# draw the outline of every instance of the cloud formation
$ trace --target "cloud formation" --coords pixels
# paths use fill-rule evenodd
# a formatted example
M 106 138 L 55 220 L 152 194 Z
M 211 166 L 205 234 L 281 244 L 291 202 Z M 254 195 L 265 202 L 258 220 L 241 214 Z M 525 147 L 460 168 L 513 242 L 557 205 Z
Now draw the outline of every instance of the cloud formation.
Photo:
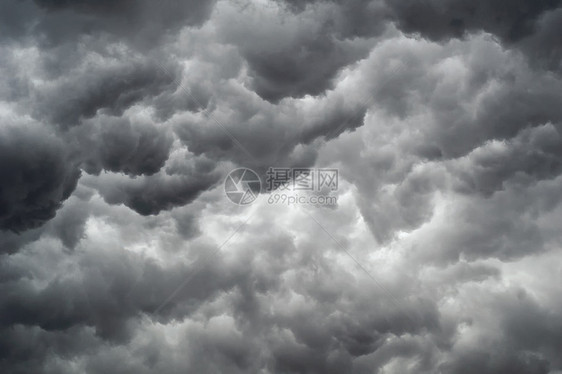
M 559 374 L 562 370 L 562 305 L 559 300 L 562 202 L 562 87 L 559 1 L 414 1 L 374 0 L 155 1 L 143 0 L 101 1 L 24 0 L 0 4 L 0 372 L 13 373 L 448 373 L 516 373 Z M 223 178 L 235 167 L 250 167 L 263 177 L 269 166 L 339 168 L 338 205 L 329 207 L 271 205 L 265 192 L 249 207 L 234 206 L 224 195 Z
M 0 229 L 18 232 L 36 227 L 53 218 L 57 209 L 70 195 L 76 186 L 80 173 L 79 169 L 71 161 L 61 141 L 44 129 L 37 125 L 24 124 L 4 124 L 1 130 L 0 144 L 0 191 L 2 192 L 0 200 Z

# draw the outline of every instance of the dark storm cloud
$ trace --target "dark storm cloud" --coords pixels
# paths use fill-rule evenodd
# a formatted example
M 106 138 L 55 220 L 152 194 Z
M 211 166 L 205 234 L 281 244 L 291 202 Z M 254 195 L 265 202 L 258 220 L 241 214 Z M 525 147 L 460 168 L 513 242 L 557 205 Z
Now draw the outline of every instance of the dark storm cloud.
M 57 239 L 68 249 L 73 249 L 85 235 L 85 224 L 92 212 L 89 202 L 91 195 L 86 195 L 83 187 L 78 186 L 70 198 L 63 203 L 54 216 L 46 222 L 42 222 L 38 227 L 24 230 L 20 232 L 4 231 L 0 232 L 0 244 L 1 252 L 8 253 L 13 253 L 38 240 L 42 237 L 47 237 Z
M 189 0 L 185 1 L 167 0 L 156 2 L 148 0 L 104 0 L 100 1 L 90 0 L 69 1 L 63 0 L 22 0 L 2 3 L 3 31 L 2 37 L 12 41 L 32 37 L 45 46 L 52 47 L 67 42 L 77 42 L 83 37 L 105 34 L 115 38 L 126 40 L 133 45 L 141 49 L 153 48 L 168 33 L 184 26 L 199 26 L 210 16 L 215 2 L 204 0 Z
M 311 7 L 317 7 L 324 4 L 334 4 L 339 9 L 339 16 L 343 17 L 351 24 L 355 22 L 353 36 L 373 35 L 373 32 L 360 32 L 368 26 L 372 27 L 381 21 L 388 21 L 396 23 L 398 27 L 407 33 L 418 33 L 433 40 L 444 40 L 464 37 L 468 33 L 482 31 L 496 35 L 503 41 L 510 43 L 518 42 L 536 32 L 544 21 L 543 16 L 548 15 L 562 4 L 559 0 L 517 1 L 494 0 L 490 1 L 442 0 L 433 0 L 421 2 L 412 0 L 388 0 L 380 1 L 374 0 L 332 1 L 315 0 L 307 1 L 283 0 L 293 11 L 302 12 Z
M 521 1 L 506 1 L 502 0 L 484 1 L 474 1 L 454 0 L 418 2 L 414 1 L 402 1 L 386 0 L 387 4 L 393 12 L 394 18 L 402 29 L 407 32 L 416 32 L 435 40 L 464 36 L 465 33 L 482 30 L 496 35 L 506 42 L 513 42 L 518 41 L 534 32 L 539 18 L 545 13 L 556 8 L 562 3 L 558 0 Z
M 357 59 L 357 58 L 336 45 L 325 36 L 321 36 L 310 42 L 299 40 L 286 48 L 273 53 L 261 50 L 245 52 L 245 57 L 249 64 L 254 79 L 253 84 L 257 93 L 263 98 L 272 102 L 276 102 L 285 97 L 301 97 L 307 94 L 316 96 L 331 87 L 331 80 L 340 68 Z
M 558 38 L 562 4 L 561 0 L 519 1 L 506 1 L 502 0 L 486 1 L 474 1 L 454 0 L 419 2 L 414 1 L 386 0 L 389 10 L 392 14 L 391 18 L 400 29 L 408 33 L 416 33 L 433 40 L 444 40 L 463 37 L 470 33 L 486 32 L 494 35 L 500 39 L 505 46 L 509 48 L 514 47 L 524 52 L 531 62 L 539 67 L 561 71 L 560 59 L 562 51 Z
M 560 58 L 562 54 L 562 49 L 559 42 L 561 11 L 562 2 L 558 0 L 549 0 L 529 1 L 525 0 L 511 1 L 499 0 L 487 1 L 443 0 L 418 1 L 412 0 L 383 0 L 326 1 L 318 0 L 307 1 L 279 0 L 291 10 L 298 13 L 330 4 L 336 8 L 338 15 L 330 19 L 330 24 L 340 26 L 329 30 L 336 35 L 347 37 L 366 37 L 376 35 L 386 23 L 392 23 L 406 33 L 417 35 L 436 41 L 445 41 L 456 38 L 463 38 L 472 33 L 486 32 L 497 36 L 506 47 L 522 50 L 535 65 L 561 72 Z
M 135 52 L 139 46 L 132 41 L 122 40 L 122 47 L 106 48 L 106 31 L 113 35 L 137 38 L 142 30 L 149 33 L 142 38 L 144 43 L 148 42 L 148 34 L 159 38 L 175 27 L 200 25 L 210 13 L 213 6 L 212 2 L 165 2 L 156 6 L 154 2 L 129 1 L 117 2 L 36 2 L 42 9 L 35 8 L 31 1 L 3 4 L 8 14 L 23 12 L 19 7 L 24 8 L 29 19 L 36 18 L 28 25 L 16 24 L 24 20 L 14 20 L 5 27 L 15 27 L 12 33 L 2 35 L 21 39 L 22 44 L 34 49 L 33 58 L 22 65 L 17 45 L 9 43 L 3 46 L 3 73 L 10 78 L 0 91 L 3 97 L 13 104 L 21 115 L 30 113 L 45 125 L 50 124 L 59 128 L 51 138 L 60 138 L 71 142 L 71 146 L 63 151 L 62 142 L 58 145 L 60 149 L 51 151 L 48 138 L 36 148 L 46 147 L 51 153 L 72 154 L 72 160 L 65 156 L 53 161 L 53 167 L 75 169 L 80 164 L 89 173 L 99 174 L 102 169 L 132 175 L 150 175 L 159 171 L 168 157 L 172 142 L 171 136 L 146 120 L 131 124 L 129 119 L 113 120 L 108 116 L 120 116 L 133 105 L 142 105 L 165 92 L 174 90 L 178 72 L 174 59 L 155 54 L 157 61 Z M 36 227 L 53 216 L 61 201 L 67 198 L 73 189 L 73 183 L 66 183 L 60 197 L 50 205 L 35 200 L 55 192 L 57 178 L 67 178 L 55 168 L 42 176 L 37 170 L 37 181 L 46 183 L 24 197 L 33 211 L 15 213 L 17 199 L 10 195 L 8 187 L 3 188 L 3 194 L 11 203 L 4 203 L 2 227 L 20 230 Z M 23 154 L 21 158 L 43 158 L 40 162 L 25 162 L 38 170 L 48 169 L 49 155 L 27 156 Z M 70 127 L 75 127 L 89 120 L 70 136 L 64 132 Z M 9 138 L 5 138 L 12 148 L 18 145 Z M 36 77 L 48 84 L 36 84 Z M 13 170 L 24 170 L 19 164 Z M 5 184 L 8 178 L 17 176 L 6 174 Z M 19 189 L 22 196 L 26 194 L 25 189 Z M 81 25 L 80 17 L 88 20 Z M 137 33 L 130 25 L 138 27 Z M 155 43 L 148 48 L 157 48 Z M 7 147 L 3 152 L 12 152 Z M 52 177 L 53 182 L 44 182 Z M 14 182 L 13 189 L 18 189 Z
M 366 16 L 362 11 L 369 9 L 356 9 L 350 4 L 351 14 L 340 14 L 340 9 L 329 6 L 323 6 L 297 16 L 280 7 L 274 7 L 269 11 L 264 13 L 262 9 L 256 11 L 253 6 L 249 6 L 245 23 L 226 23 L 222 25 L 225 41 L 238 46 L 240 52 L 248 64 L 249 74 L 252 79 L 252 86 L 256 93 L 266 100 L 275 103 L 286 97 L 302 97 L 306 95 L 318 95 L 333 87 L 333 81 L 339 71 L 344 67 L 366 56 L 372 43 L 369 39 L 347 38 L 348 20 L 356 14 Z M 371 18 L 372 31 L 369 36 L 379 35 L 385 30 L 385 23 Z
M 60 78 L 59 83 L 37 92 L 35 115 L 40 119 L 47 119 L 52 123 L 59 126 L 65 127 L 78 125 L 82 119 L 92 118 L 101 110 L 104 114 L 121 115 L 123 111 L 134 104 L 160 94 L 164 91 L 172 88 L 175 78 L 170 68 L 162 68 L 157 64 L 144 61 L 133 63 L 125 62 L 118 66 L 106 66 L 102 64 L 87 64 L 76 74 L 66 74 Z
M 562 32 L 561 28 L 562 22 L 562 8 L 560 7 L 555 10 L 545 14 L 537 23 L 534 33 L 525 38 L 519 43 L 528 56 L 532 56 L 531 58 L 538 67 L 545 68 L 560 72 L 562 71 L 561 61 L 562 53 L 562 47 L 559 41 L 559 36 Z
M 4 124 L 1 130 L 0 147 L 0 229 L 16 231 L 21 231 L 39 226 L 53 217 L 63 201 L 67 199 L 75 188 L 80 172 L 77 167 L 70 159 L 61 141 L 38 125 L 33 126 L 24 124 L 15 125 L 8 125 Z
M 63 83 L 53 85 L 32 97 L 17 104 L 21 108 L 35 105 L 34 115 L 41 120 L 48 120 L 60 130 L 49 129 L 44 125 L 14 127 L 6 127 L 2 141 L 7 144 L 2 148 L 3 176 L 2 181 L 7 184 L 3 189 L 2 227 L 15 230 L 23 230 L 35 227 L 53 217 L 56 210 L 73 190 L 79 175 L 77 167 L 82 166 L 86 172 L 99 174 L 102 169 L 131 175 L 154 174 L 163 167 L 171 149 L 172 139 L 169 133 L 160 129 L 149 120 L 134 120 L 105 116 L 97 112 L 101 109 L 108 114 L 120 114 L 136 101 L 149 99 L 151 90 L 156 95 L 168 87 L 174 77 L 168 75 L 168 71 L 150 64 L 123 65 L 115 69 L 105 68 L 99 64 L 85 68 L 82 72 L 62 78 Z M 62 132 L 68 126 L 76 127 L 70 134 Z M 69 143 L 63 146 L 63 139 Z
M 85 171 L 91 174 L 98 174 L 103 170 L 115 172 L 122 172 L 128 175 L 151 175 L 157 173 L 164 165 L 169 156 L 173 139 L 165 130 L 151 123 L 138 121 L 131 123 L 131 119 L 112 117 L 98 116 L 95 121 L 89 121 L 76 131 L 77 143 L 82 147 L 89 150 L 83 153 L 85 160 L 83 164 Z
M 86 1 L 78 2 L 56 1 L 20 1 L 2 4 L 4 17 L 14 16 L 2 25 L 7 29 L 2 35 L 9 42 L 3 45 L 3 72 L 7 79 L 0 90 L 1 95 L 22 115 L 30 114 L 44 125 L 50 124 L 60 128 L 40 141 L 40 134 L 31 130 L 26 145 L 8 135 L 2 138 L 8 143 L 3 149 L 3 183 L 11 183 L 2 188 L 2 229 L 23 230 L 35 227 L 53 217 L 56 210 L 71 193 L 78 178 L 77 166 L 81 163 L 88 173 L 99 173 L 101 169 L 133 175 L 153 174 L 159 171 L 168 157 L 172 141 L 169 135 L 146 121 L 132 124 L 125 118 L 119 122 L 96 117 L 100 115 L 120 116 L 133 105 L 139 105 L 167 91 L 174 91 L 178 70 L 173 59 L 156 55 L 157 61 L 147 57 L 147 50 L 160 47 L 155 42 L 171 31 L 180 27 L 201 25 L 209 15 L 214 5 L 211 1 L 196 1 L 186 2 L 166 1 L 159 4 L 149 1 Z M 17 41 L 33 50 L 33 58 L 23 63 Z M 85 120 L 92 120 L 71 136 L 64 133 L 68 128 L 79 126 Z M 34 154 L 23 153 L 16 158 L 7 155 L 21 148 L 34 150 Z M 123 42 L 119 48 L 106 48 L 106 42 Z M 62 140 L 72 142 L 71 147 L 63 147 Z M 17 186 L 17 179 L 28 185 Z M 70 245 L 76 240 L 67 238 L 66 242 Z M 15 17 L 24 12 L 27 17 Z M 36 84 L 40 80 L 47 84 Z
M 131 178 L 117 174 L 104 174 L 90 182 L 95 186 L 100 194 L 109 204 L 123 204 L 128 207 L 143 215 L 157 214 L 163 210 L 168 210 L 176 206 L 180 206 L 190 203 L 203 192 L 209 189 L 217 183 L 222 176 L 222 172 L 216 169 L 214 162 L 204 158 L 197 158 L 193 159 L 183 158 L 162 169 L 159 173 Z
M 10 373 L 173 373 L 182 372 L 259 373 L 515 373 L 552 374 L 562 368 L 557 257 L 562 196 L 561 77 L 542 68 L 556 70 L 560 53 L 558 1 L 410 1 L 321 1 L 255 2 L 155 1 L 36 0 L 0 4 L 2 40 L 0 110 L 40 124 L 9 124 L 0 130 L 0 369 Z M 269 166 L 312 166 L 318 164 L 340 167 L 342 188 L 338 209 L 307 210 L 328 227 L 323 231 L 299 209 L 274 209 L 261 201 L 245 212 L 225 203 L 220 185 L 228 168 L 245 165 L 262 172 Z M 229 236 L 253 208 L 255 221 Z
M 371 37 L 383 31 L 386 23 L 389 19 L 390 13 L 384 1 L 376 0 L 336 0 L 332 1 L 316 0 L 276 0 L 280 3 L 286 4 L 290 10 L 297 12 L 301 12 L 308 8 L 310 10 L 317 10 L 327 4 L 333 4 L 333 8 L 329 14 L 331 18 L 325 19 L 326 31 L 334 34 L 335 36 L 343 38 L 364 37 Z

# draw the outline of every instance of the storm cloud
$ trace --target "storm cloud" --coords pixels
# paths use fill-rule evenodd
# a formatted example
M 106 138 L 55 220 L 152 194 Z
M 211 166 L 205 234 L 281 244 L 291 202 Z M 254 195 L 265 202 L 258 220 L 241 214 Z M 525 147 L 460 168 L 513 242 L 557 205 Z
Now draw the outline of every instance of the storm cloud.
M 0 4 L 0 372 L 11 373 L 428 373 L 515 373 L 558 374 L 562 372 L 561 244 L 562 198 L 562 86 L 561 1 L 367 0 L 160 1 L 20 0 Z M 338 169 L 337 204 L 274 204 L 277 194 L 312 196 L 286 187 L 265 191 L 269 167 Z M 262 178 L 262 193 L 248 206 L 232 204 L 224 190 L 229 171 L 247 166 Z

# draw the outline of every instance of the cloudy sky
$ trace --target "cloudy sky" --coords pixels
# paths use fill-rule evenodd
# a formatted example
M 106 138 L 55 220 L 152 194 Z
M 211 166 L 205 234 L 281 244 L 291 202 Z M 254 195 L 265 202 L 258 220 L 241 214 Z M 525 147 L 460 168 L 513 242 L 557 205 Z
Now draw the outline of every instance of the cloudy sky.
M 0 372 L 8 374 L 132 373 L 473 374 L 561 374 L 562 370 L 562 1 L 554 0 L 5 0 L 0 2 Z M 282 190 L 264 191 L 249 205 L 234 205 L 225 193 L 225 179 L 231 170 L 243 167 L 256 171 L 264 182 L 269 167 L 338 169 L 337 204 L 275 204 L 270 198 Z

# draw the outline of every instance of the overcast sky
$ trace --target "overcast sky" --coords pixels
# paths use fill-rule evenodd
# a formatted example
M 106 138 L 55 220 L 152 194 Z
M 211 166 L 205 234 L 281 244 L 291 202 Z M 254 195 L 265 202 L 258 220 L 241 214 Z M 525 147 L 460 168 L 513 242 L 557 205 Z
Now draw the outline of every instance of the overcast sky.
M 0 5 L 0 372 L 8 374 L 132 373 L 399 374 L 562 374 L 562 1 L 547 0 L 1 0 Z M 270 198 L 282 192 L 293 197 L 296 190 L 263 190 L 269 167 L 338 169 L 338 188 L 301 196 L 334 196 L 336 204 L 274 204 Z M 262 193 L 250 204 L 236 205 L 224 191 L 228 172 L 243 167 L 253 169 L 262 180 Z

